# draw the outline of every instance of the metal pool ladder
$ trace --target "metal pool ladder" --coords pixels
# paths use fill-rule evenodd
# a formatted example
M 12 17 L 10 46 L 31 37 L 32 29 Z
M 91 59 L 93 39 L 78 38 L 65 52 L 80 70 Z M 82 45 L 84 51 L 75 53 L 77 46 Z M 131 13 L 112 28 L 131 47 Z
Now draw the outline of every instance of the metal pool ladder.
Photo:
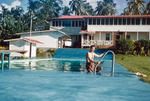
M 114 71 L 115 59 L 115 53 L 113 51 L 109 50 L 106 52 L 105 53 L 101 59 L 101 62 L 107 54 L 110 53 L 113 55 L 112 62 L 111 75 L 112 76 L 114 76 Z

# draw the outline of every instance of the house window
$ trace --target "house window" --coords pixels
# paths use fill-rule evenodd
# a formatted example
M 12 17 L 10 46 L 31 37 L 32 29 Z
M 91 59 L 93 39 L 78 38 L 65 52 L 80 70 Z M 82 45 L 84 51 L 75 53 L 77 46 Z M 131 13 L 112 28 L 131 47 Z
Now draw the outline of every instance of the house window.
M 89 19 L 89 25 L 92 25 L 92 19 Z
M 130 35 L 127 35 L 127 39 L 129 40 L 131 38 Z
M 142 21 L 142 25 L 146 25 L 146 18 L 143 18 Z
M 58 26 L 58 21 L 56 21 L 56 26 Z
M 75 27 L 75 21 L 72 21 L 72 27 Z
M 53 19 L 52 26 L 55 26 L 55 21 Z
M 102 17 L 101 21 L 101 25 L 104 25 L 104 19 Z
M 119 25 L 122 25 L 122 19 L 120 18 L 117 20 L 119 21 Z
M 130 18 L 127 18 L 127 25 L 131 25 L 130 20 Z
M 123 18 L 123 23 L 121 24 L 126 25 L 126 18 Z
M 106 18 L 105 21 L 105 25 L 109 25 L 109 18 Z
M 82 21 L 79 21 L 79 23 L 78 27 L 81 27 L 82 25 Z
M 75 27 L 78 27 L 78 21 L 75 21 Z
M 106 34 L 106 39 L 107 41 L 111 40 L 111 34 L 109 33 Z
M 94 36 L 92 35 L 90 35 L 89 38 L 89 40 L 94 40 Z
M 109 23 L 111 25 L 113 25 L 113 18 L 110 18 Z
M 69 20 L 64 20 L 63 22 L 63 26 L 68 27 L 72 26 L 71 25 L 71 21 Z
M 58 25 L 61 26 L 63 26 L 61 24 L 61 20 L 59 20 Z
M 132 25 L 135 25 L 135 18 L 132 18 L 131 21 Z
M 114 25 L 117 25 L 117 18 L 114 18 Z
M 136 25 L 140 25 L 140 18 L 136 18 Z
M 93 25 L 96 25 L 96 19 L 93 19 Z
M 84 36 L 83 34 L 83 39 L 86 40 L 87 40 L 87 34 L 85 34 Z
M 97 25 L 100 25 L 100 19 L 97 19 Z
M 150 25 L 150 18 L 147 18 L 147 25 Z

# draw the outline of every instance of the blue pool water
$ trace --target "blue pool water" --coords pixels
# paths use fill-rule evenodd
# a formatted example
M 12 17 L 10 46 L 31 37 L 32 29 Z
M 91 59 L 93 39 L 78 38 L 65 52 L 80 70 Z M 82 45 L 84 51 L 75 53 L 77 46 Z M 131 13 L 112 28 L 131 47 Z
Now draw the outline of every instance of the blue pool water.
M 85 62 L 84 58 L 80 59 L 74 58 L 74 60 L 70 53 L 70 57 L 64 57 L 60 59 L 60 57 L 55 58 L 48 60 L 30 61 L 16 61 L 11 63 L 11 70 L 5 70 L 4 72 L 0 72 L 0 101 L 150 101 L 150 85 L 139 80 L 139 78 L 133 74 L 129 72 L 122 66 L 116 63 L 115 66 L 115 73 L 114 77 L 111 77 L 110 74 L 111 55 L 108 55 L 104 62 L 103 67 L 102 75 L 87 74 L 84 70 L 85 70 Z M 60 56 L 57 52 L 57 56 Z M 75 55 L 75 51 L 74 53 L 73 55 Z M 64 51 L 66 50 L 61 50 Z

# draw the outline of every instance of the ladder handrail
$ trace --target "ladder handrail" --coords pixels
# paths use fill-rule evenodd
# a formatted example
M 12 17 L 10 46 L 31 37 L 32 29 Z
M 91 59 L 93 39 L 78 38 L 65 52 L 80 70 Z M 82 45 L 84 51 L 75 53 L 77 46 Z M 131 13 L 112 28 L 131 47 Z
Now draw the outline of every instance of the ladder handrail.
M 106 53 L 102 56 L 100 61 L 102 61 L 107 54 L 110 53 L 113 55 L 112 61 L 112 65 L 111 76 L 114 76 L 114 70 L 115 58 L 115 53 L 113 51 L 109 50 L 106 52 L 104 52 Z M 96 74 L 96 71 L 95 72 Z

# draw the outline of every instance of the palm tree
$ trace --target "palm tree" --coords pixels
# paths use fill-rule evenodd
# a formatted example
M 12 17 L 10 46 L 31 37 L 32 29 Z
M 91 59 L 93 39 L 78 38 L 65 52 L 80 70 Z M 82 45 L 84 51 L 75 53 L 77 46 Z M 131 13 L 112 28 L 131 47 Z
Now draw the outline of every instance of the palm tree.
M 29 13 L 33 13 L 36 14 L 39 10 L 41 6 L 41 3 L 39 1 L 29 0 L 28 1 L 28 11 Z
M 76 15 L 92 15 L 93 13 L 93 9 L 91 5 L 85 0 L 72 0 L 69 2 L 70 8 L 73 14 L 74 13 Z
M 82 15 L 94 15 L 94 11 L 92 7 L 89 2 L 88 2 L 84 4 L 83 9 L 84 11 L 82 12 L 86 13 Z
M 23 19 L 24 11 L 22 7 L 15 7 L 17 8 L 12 8 L 11 10 L 11 14 L 15 20 L 14 24 L 15 22 L 14 30 L 15 28 L 15 32 L 20 32 L 24 31 L 24 26 Z
M 33 22 L 32 26 L 33 24 L 32 30 L 34 30 L 34 29 L 37 25 L 37 20 L 39 15 L 37 15 L 41 12 L 40 11 L 42 5 L 40 1 L 28 0 L 28 11 L 24 16 L 25 19 L 24 20 L 26 27 L 25 28 L 28 32 L 30 28 L 31 27 L 29 27 L 31 22 L 31 18 Z
M 97 6 L 95 11 L 96 15 L 114 15 L 116 12 L 116 4 L 112 1 L 114 0 L 106 0 L 102 1 L 97 1 Z
M 2 7 L 1 23 L 1 31 L 2 29 L 1 34 L 6 34 L 10 33 L 8 34 L 12 33 L 12 29 L 14 28 L 12 28 L 14 25 L 14 20 L 15 20 L 11 14 L 11 13 L 8 9 L 3 6 Z
M 70 9 L 68 9 L 70 8 L 66 6 L 63 8 L 63 12 L 62 15 L 70 15 L 71 13 Z
M 62 8 L 62 0 L 40 0 L 40 1 L 42 5 L 40 11 L 45 19 L 47 19 L 57 17 L 60 15 L 60 12 Z
M 97 6 L 95 11 L 96 15 L 102 15 L 102 14 L 104 7 L 104 3 L 101 1 L 97 1 Z
M 131 1 L 126 0 L 128 1 L 128 4 L 127 8 L 124 9 L 124 14 L 127 15 L 142 15 L 144 13 L 145 9 L 145 4 L 144 0 L 129 0 Z
M 81 8 L 81 1 L 83 0 L 71 0 L 69 3 L 71 11 L 72 11 L 72 14 L 74 11 L 75 15 L 82 15 L 80 14 Z
M 148 2 L 146 6 L 145 13 L 146 14 L 150 14 L 150 2 Z
M 23 13 L 22 8 L 20 7 L 13 8 L 10 10 L 9 10 L 3 6 L 2 7 L 2 11 L 0 15 L 0 24 L 1 22 L 0 31 L 1 29 L 0 37 L 2 40 L 13 37 L 14 36 L 16 32 L 21 32 L 23 30 L 22 25 L 23 27 L 23 22 L 22 24 L 21 19 L 22 21 L 21 16 Z

